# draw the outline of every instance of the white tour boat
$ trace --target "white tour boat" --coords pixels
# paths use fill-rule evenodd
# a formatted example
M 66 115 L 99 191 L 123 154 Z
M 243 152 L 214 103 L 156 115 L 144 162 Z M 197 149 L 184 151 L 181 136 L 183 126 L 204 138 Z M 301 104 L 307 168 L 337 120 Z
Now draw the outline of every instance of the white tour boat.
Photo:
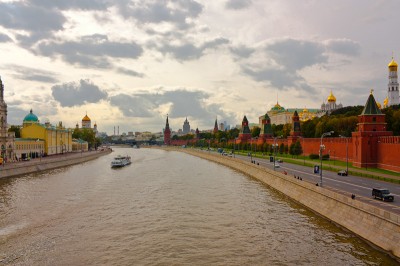
M 118 156 L 114 158 L 115 159 L 111 162 L 111 166 L 112 168 L 123 167 L 127 165 L 131 164 L 131 157 L 129 156 L 124 156 L 118 155 Z

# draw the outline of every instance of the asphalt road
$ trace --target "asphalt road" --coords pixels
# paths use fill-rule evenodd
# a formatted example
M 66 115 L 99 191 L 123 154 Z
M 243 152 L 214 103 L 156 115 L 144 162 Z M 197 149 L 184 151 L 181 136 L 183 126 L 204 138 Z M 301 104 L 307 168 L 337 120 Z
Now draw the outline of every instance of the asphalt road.
M 400 185 L 363 177 L 353 176 L 340 176 L 335 172 L 325 171 L 324 168 L 322 172 L 323 174 L 322 181 L 323 187 L 351 196 L 352 193 L 356 196 L 356 200 L 367 202 L 380 208 L 395 213 L 400 214 Z M 320 174 L 313 174 L 313 168 L 305 166 L 287 163 L 279 163 L 280 167 L 275 170 L 281 172 L 286 171 L 288 176 L 292 176 L 301 177 L 303 181 L 315 184 L 320 182 Z M 394 202 L 383 202 L 382 200 L 374 199 L 371 195 L 373 186 L 374 187 L 388 188 L 394 196 Z M 253 158 L 256 163 L 269 169 L 273 169 L 273 163 L 269 162 L 269 159 Z M 247 156 L 236 155 L 235 157 L 251 162 L 251 158 Z

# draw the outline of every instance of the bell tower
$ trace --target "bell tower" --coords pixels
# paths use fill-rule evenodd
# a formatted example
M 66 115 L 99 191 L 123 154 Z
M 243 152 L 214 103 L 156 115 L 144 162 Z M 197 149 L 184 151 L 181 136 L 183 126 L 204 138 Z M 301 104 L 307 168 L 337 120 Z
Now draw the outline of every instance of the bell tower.
M 388 91 L 388 106 L 397 105 L 398 105 L 400 100 L 398 77 L 397 68 L 398 70 L 398 65 L 394 60 L 392 56 L 392 60 L 388 65 L 389 74 Z

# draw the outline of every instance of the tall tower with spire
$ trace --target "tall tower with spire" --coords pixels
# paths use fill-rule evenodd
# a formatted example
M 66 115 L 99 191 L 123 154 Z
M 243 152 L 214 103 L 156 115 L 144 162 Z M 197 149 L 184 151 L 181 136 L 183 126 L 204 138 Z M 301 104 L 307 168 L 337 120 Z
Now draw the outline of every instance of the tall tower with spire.
M 388 106 L 397 105 L 399 104 L 400 99 L 399 90 L 398 75 L 397 73 L 398 65 L 394 60 L 392 56 L 392 60 L 388 65 L 389 74 L 388 91 Z
M 190 132 L 190 125 L 187 119 L 187 116 L 186 118 L 183 125 L 183 134 L 189 134 Z
M 358 132 L 352 132 L 353 156 L 353 166 L 358 167 L 377 167 L 377 160 L 378 156 L 377 149 L 379 137 L 386 136 L 392 136 L 394 132 L 387 131 L 386 127 L 385 116 L 378 107 L 373 94 L 373 90 L 372 90 L 362 112 L 358 117 Z
M 14 143 L 15 133 L 13 132 L 8 132 L 7 117 L 7 105 L 4 100 L 4 86 L 0 76 L 0 145 L 1 157 L 3 158 L 7 158 L 12 159 L 14 156 L 13 149 L 14 151 Z
M 218 132 L 218 126 L 217 117 L 215 120 L 215 123 L 213 131 L 214 134 Z
M 166 145 L 170 145 L 171 143 L 171 131 L 169 126 L 168 115 L 167 116 L 166 121 L 166 125 L 164 131 L 164 144 Z

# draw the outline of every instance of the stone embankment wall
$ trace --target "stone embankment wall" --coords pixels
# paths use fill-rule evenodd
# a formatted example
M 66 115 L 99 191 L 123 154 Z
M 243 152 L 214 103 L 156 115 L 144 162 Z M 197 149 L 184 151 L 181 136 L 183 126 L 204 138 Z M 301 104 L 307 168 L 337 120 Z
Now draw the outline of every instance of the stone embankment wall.
M 82 154 L 78 153 L 63 157 L 49 158 L 53 156 L 45 157 L 42 161 L 37 161 L 37 159 L 34 161 L 19 163 L 15 163 L 7 165 L 4 167 L 0 166 L 0 178 L 9 177 L 33 173 L 42 171 L 49 170 L 72 165 L 81 163 L 92 160 L 104 155 L 109 154 L 112 150 L 106 150 L 104 151 L 90 152 L 86 152 Z
M 325 217 L 351 231 L 377 246 L 400 258 L 400 216 L 360 201 L 351 199 L 349 195 L 340 194 L 322 187 L 318 187 L 313 184 L 295 179 L 291 177 L 239 159 L 231 158 L 217 154 L 187 149 L 179 149 L 175 148 L 174 150 L 180 151 L 227 166 L 241 172 L 262 182 Z

